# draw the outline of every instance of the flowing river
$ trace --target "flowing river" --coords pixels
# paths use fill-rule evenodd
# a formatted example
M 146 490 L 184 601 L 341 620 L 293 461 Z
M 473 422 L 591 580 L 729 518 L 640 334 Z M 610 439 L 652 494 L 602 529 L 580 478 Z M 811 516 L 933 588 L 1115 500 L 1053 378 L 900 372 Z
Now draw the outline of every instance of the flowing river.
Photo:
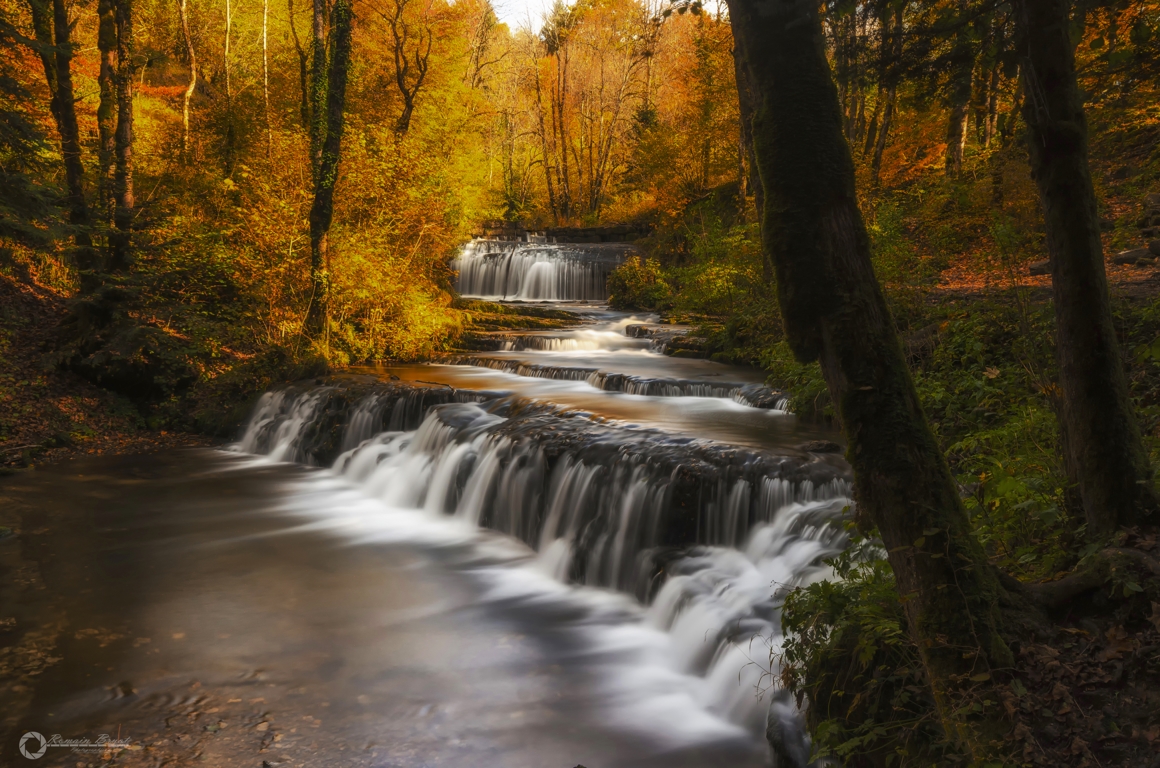
M 788 590 L 828 575 L 820 560 L 845 546 L 841 520 L 850 491 L 848 466 L 825 443 L 834 433 L 798 421 L 756 371 L 663 354 L 673 331 L 651 317 L 612 311 L 602 304 L 606 273 L 623 257 L 624 247 L 476 243 L 467 246 L 458 263 L 464 295 L 550 304 L 579 314 L 585 322 L 570 329 L 496 335 L 490 349 L 435 364 L 367 368 L 266 393 L 230 450 L 83 461 L 28 476 L 3 490 L 35 520 L 65 530 L 40 559 L 60 609 L 67 615 L 65 660 L 40 678 L 20 728 L 87 733 L 117 726 L 153 751 L 180 747 L 172 724 L 196 721 L 198 758 L 212 765 L 541 766 L 805 766 L 809 747 L 792 699 L 777 689 L 780 601 Z

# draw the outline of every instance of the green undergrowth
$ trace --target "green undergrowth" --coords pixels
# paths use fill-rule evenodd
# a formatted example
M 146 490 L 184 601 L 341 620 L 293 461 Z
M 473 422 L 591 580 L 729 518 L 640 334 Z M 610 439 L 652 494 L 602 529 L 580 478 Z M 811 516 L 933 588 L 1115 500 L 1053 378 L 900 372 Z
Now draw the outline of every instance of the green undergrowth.
M 1031 293 L 1008 290 L 984 296 L 946 297 L 895 311 L 906 329 L 901 335 L 923 406 L 959 485 L 976 535 L 995 566 L 1026 582 L 1043 581 L 1070 571 L 1095 549 L 1086 541 L 1081 520 L 1069 510 L 1067 484 L 1058 454 L 1059 432 L 1054 410 L 1059 396 L 1052 357 L 1052 311 L 1047 290 Z M 961 764 L 939 732 L 915 647 L 905 631 L 905 621 L 886 555 L 855 535 L 855 546 L 832 562 L 837 578 L 793 592 L 786 601 L 783 683 L 810 701 L 810 726 L 819 755 L 831 755 L 849 768 L 868 766 L 950 766 Z M 1160 465 L 1160 298 L 1120 297 L 1115 302 L 1115 317 L 1136 410 L 1154 466 Z M 784 343 L 773 345 L 761 360 L 773 384 L 791 390 L 794 410 L 811 418 L 833 418 L 833 410 L 818 365 L 797 363 Z
M 965 764 L 943 737 L 916 647 L 911 641 L 891 570 L 880 549 L 849 525 L 852 541 L 846 551 L 829 561 L 836 577 L 791 592 L 786 599 L 784 615 L 785 644 L 781 652 L 782 685 L 797 694 L 799 705 L 806 703 L 807 724 L 814 740 L 815 757 L 836 759 L 848 768 L 953 766 Z

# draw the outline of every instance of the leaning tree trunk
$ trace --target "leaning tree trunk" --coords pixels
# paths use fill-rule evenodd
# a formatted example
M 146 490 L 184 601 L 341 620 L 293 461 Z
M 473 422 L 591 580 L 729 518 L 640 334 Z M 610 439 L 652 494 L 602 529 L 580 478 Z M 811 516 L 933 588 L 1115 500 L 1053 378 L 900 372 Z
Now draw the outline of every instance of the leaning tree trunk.
M 1073 44 L 1069 35 L 1068 0 L 1020 0 L 1016 8 L 1024 92 L 1023 112 L 1032 171 L 1042 200 L 1052 272 L 1057 339 L 1056 352 L 1062 393 L 1061 422 L 1066 466 L 1081 498 L 1090 537 L 1103 538 L 1121 527 L 1157 518 L 1160 509 L 1140 431 L 1134 415 L 1112 317 L 1096 203 L 1087 156 L 1087 126 L 1075 72 Z
M 114 229 L 110 235 L 109 272 L 127 271 L 131 260 L 131 232 L 134 216 L 133 161 L 133 33 L 132 0 L 114 0 L 115 14 L 117 66 L 115 80 L 117 109 L 114 158 Z
M 332 44 L 326 88 L 325 136 L 322 143 L 319 168 L 315 184 L 315 195 L 310 215 L 311 257 L 314 291 L 307 317 L 308 328 L 315 333 L 324 329 L 327 315 L 329 284 L 329 256 L 327 239 L 333 216 L 334 191 L 338 173 L 344 124 L 345 97 L 351 51 L 351 35 L 353 16 L 350 0 L 336 0 L 331 12 Z
M 773 5 L 757 0 L 729 0 L 733 33 L 745 40 L 742 49 L 753 86 L 760 95 L 753 123 L 755 150 L 765 193 L 763 245 L 776 267 L 779 298 L 789 342 L 799 361 L 818 360 L 848 436 L 859 521 L 876 525 L 888 552 L 913 639 L 919 649 L 942 724 L 950 737 L 979 760 L 993 755 L 1010 727 L 991 704 L 972 713 L 970 702 L 999 701 L 990 688 L 992 670 L 1011 667 L 1014 657 L 1000 634 L 999 601 L 1005 593 L 973 534 L 954 481 L 922 411 L 890 314 L 872 268 L 868 239 L 856 200 L 853 162 L 844 135 L 838 96 L 827 62 L 817 4 L 811 0 L 785 0 Z

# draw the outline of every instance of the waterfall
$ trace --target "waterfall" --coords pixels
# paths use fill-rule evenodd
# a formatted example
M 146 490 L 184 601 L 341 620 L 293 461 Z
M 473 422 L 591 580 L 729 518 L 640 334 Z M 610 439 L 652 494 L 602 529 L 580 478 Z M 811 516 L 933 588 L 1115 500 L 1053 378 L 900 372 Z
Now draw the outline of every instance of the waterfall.
M 451 266 L 459 272 L 457 289 L 462 295 L 475 298 L 562 301 L 603 301 L 607 299 L 606 281 L 610 272 L 621 263 L 632 247 L 621 244 L 588 245 L 572 244 L 531 244 L 506 241 L 475 240 L 466 244 Z
M 280 458 L 333 456 L 331 472 L 392 508 L 413 510 L 434 522 L 489 528 L 520 540 L 536 552 L 534 567 L 562 582 L 625 592 L 643 603 L 646 623 L 669 636 L 666 668 L 699 679 L 699 700 L 707 710 L 756 734 L 777 731 L 789 753 L 808 755 L 808 744 L 795 707 L 776 687 L 781 636 L 780 605 L 787 591 L 830 575 L 821 560 L 842 550 L 847 541 L 841 521 L 850 502 L 849 480 L 828 464 L 763 454 L 638 428 L 611 425 L 514 399 L 382 384 L 370 392 L 329 387 L 271 393 L 259 403 L 236 448 Z M 426 413 L 417 424 L 416 403 L 426 403 Z
M 491 357 L 476 355 L 454 357 L 448 361 L 453 364 L 483 367 L 524 377 L 584 382 L 601 391 L 656 397 L 696 397 L 727 398 L 745 406 L 782 411 L 788 410 L 789 399 L 784 393 L 775 391 L 764 385 L 721 382 L 714 382 L 639 376 L 629 374 L 608 372 L 593 368 L 537 364 L 506 357 Z M 555 351 L 548 342 L 570 340 L 544 339 L 543 348 Z

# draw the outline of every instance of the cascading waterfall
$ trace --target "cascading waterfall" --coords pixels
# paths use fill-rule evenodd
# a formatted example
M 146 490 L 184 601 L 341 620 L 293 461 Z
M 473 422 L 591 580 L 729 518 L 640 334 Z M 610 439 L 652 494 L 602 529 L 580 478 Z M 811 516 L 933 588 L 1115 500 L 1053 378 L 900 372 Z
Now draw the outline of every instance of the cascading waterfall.
M 743 405 L 785 411 L 789 404 L 789 398 L 763 385 L 722 382 L 711 382 L 638 376 L 629 374 L 609 372 L 593 368 L 535 364 L 516 359 L 480 356 L 465 356 L 452 359 L 455 364 L 483 367 L 525 377 L 570 381 L 582 381 L 601 391 L 656 397 L 698 397 L 727 398 Z M 566 347 L 560 350 L 550 348 L 547 343 L 542 347 L 554 351 L 566 351 Z M 568 340 L 549 339 L 546 341 L 564 341 Z
M 464 296 L 479 298 L 533 301 L 603 301 L 607 299 L 606 280 L 612 270 L 621 263 L 632 247 L 618 244 L 597 245 L 520 243 L 508 241 L 476 240 L 466 244 L 451 266 L 459 272 L 457 289 Z
M 849 502 L 849 482 L 829 464 L 767 455 L 646 430 L 605 424 L 509 398 L 401 385 L 378 385 L 369 391 L 330 386 L 270 393 L 258 404 L 237 448 L 281 459 L 332 464 L 332 471 L 391 507 L 420 510 L 429 517 L 489 528 L 522 540 L 536 552 L 535 566 L 563 582 L 625 591 L 646 605 L 646 621 L 671 639 L 666 663 L 677 671 L 700 679 L 700 703 L 715 714 L 758 734 L 777 731 L 787 754 L 808 755 L 808 744 L 792 701 L 772 690 L 778 673 L 776 654 L 781 642 L 780 602 L 787 590 L 829 575 L 820 559 L 839 552 L 847 542 L 840 521 Z

